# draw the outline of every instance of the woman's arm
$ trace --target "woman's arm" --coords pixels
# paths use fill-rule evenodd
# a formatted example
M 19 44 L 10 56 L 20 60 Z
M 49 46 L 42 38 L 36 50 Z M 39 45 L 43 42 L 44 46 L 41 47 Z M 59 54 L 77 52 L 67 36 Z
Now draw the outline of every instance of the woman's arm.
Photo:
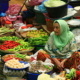
M 51 61 L 54 62 L 52 63 L 56 65 L 58 69 L 62 71 L 64 68 L 61 63 L 57 58 L 51 58 Z

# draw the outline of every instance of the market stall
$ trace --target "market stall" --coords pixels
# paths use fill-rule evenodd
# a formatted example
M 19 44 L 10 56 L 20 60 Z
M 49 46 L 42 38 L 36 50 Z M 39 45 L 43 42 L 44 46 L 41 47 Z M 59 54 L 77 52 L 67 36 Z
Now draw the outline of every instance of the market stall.
M 26 0 L 24 1 L 24 3 L 22 4 L 22 6 L 14 4 L 14 5 L 8 5 L 6 8 L 9 8 L 5 10 L 5 12 L 4 12 L 6 15 L 5 16 L 2 16 L 0 17 L 0 72 L 1 74 L 0 74 L 0 80 L 79 80 L 80 79 L 80 29 L 79 28 L 80 27 L 80 15 L 79 12 L 80 10 L 78 6 L 78 10 L 76 10 L 77 8 L 71 5 L 71 3 L 69 3 L 69 1 L 67 0 L 65 1 L 65 0 L 61 1 L 60 0 L 55 0 L 55 2 L 51 0 L 49 1 L 49 0 L 40 0 L 39 2 L 38 0 L 31 0 L 31 1 L 26 1 Z M 69 66 L 69 64 L 73 64 L 73 66 L 69 68 L 66 68 L 63 71 L 61 71 L 56 67 L 56 65 L 52 62 L 51 56 L 49 54 L 47 51 L 45 51 L 44 46 L 45 46 L 45 44 L 46 44 L 51 32 L 53 31 L 53 22 L 54 22 L 54 20 L 65 20 L 68 24 L 71 30 L 75 34 L 76 41 L 78 45 L 77 48 L 78 48 L 76 52 L 74 52 L 74 54 L 78 54 L 74 56 L 74 55 L 71 57 L 71 60 L 73 60 L 73 63 L 68 60 L 69 63 L 68 66 Z M 24 5 L 26 6 L 26 11 L 22 11 L 22 9 L 24 7 Z M 56 1 L 59 1 L 60 4 L 57 4 L 57 2 Z M 57 5 L 59 5 L 60 7 L 57 7 Z M 61 10 L 59 11 L 58 8 Z M 57 12 L 57 9 L 59 12 Z M 52 5 L 51 2 L 53 3 Z M 60 15 L 59 12 L 61 13 Z M 57 15 L 56 13 L 58 13 Z M 54 16 L 53 14 L 55 14 Z M 56 13 L 53 13 L 56 12 Z

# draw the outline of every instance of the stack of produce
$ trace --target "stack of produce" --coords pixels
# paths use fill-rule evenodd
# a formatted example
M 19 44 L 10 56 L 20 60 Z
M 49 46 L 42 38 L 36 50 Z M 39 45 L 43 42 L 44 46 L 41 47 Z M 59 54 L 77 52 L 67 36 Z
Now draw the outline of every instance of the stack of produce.
M 14 32 L 14 29 L 10 29 L 5 27 L 1 27 L 0 30 L 0 35 L 2 35 L 9 32 Z
M 24 60 L 29 61 L 31 60 L 31 57 L 25 54 L 21 54 L 17 53 L 16 54 L 15 53 L 16 57 Z
M 75 78 L 76 76 L 76 69 L 72 68 L 73 69 L 70 69 L 69 73 L 66 74 L 66 78 L 71 80 Z
M 39 75 L 37 80 L 77 80 L 79 79 L 75 79 L 76 75 L 76 70 L 74 68 L 70 69 L 70 72 L 68 73 L 65 71 L 61 71 L 58 75 L 56 72 L 54 76 L 51 76 L 47 74 L 43 74 L 45 73 Z
M 17 57 L 15 54 L 6 54 L 8 55 L 4 55 L 2 58 L 3 61 L 5 62 L 9 60 L 14 58 L 19 60 L 22 61 L 22 59 Z
M 0 49 L 2 50 L 6 50 L 11 49 L 21 44 L 14 41 L 4 41 L 2 45 L 0 45 Z
M 27 33 L 27 37 L 30 37 L 28 39 L 29 43 L 31 43 L 33 45 L 45 45 L 46 41 L 47 41 L 49 36 L 48 35 L 48 34 L 41 29 L 40 30 L 36 30 L 28 31 Z
M 16 52 L 19 51 L 34 49 L 33 48 L 29 43 L 24 41 L 24 40 L 19 39 L 18 37 L 12 36 L 13 37 L 9 36 L 3 36 L 5 37 L 0 37 L 0 40 L 3 41 L 4 41 L 3 44 L 0 45 L 1 46 L 0 49 L 1 50 L 14 51 Z
M 14 41 L 18 40 L 19 38 L 15 36 L 2 36 L 4 37 L 0 37 L 0 41 L 5 41 L 9 40 Z
M 63 71 L 59 74 L 54 76 L 53 78 L 48 74 L 43 73 L 38 76 L 37 80 L 67 80 L 65 76 L 65 71 Z
M 12 60 L 8 60 L 5 64 L 7 66 L 11 68 L 24 68 L 25 66 L 25 64 L 24 63 L 20 63 L 19 60 L 15 59 L 10 59 Z
M 39 61 L 33 61 L 31 62 L 30 63 L 29 72 L 34 73 L 40 73 L 45 72 L 49 72 L 53 69 L 53 65 L 51 64 L 45 64 L 45 62 Z

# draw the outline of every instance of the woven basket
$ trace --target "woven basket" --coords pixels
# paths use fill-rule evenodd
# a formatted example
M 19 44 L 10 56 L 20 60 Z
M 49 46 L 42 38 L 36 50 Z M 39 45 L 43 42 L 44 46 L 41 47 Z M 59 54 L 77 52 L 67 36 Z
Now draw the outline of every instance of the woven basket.
M 0 55 L 4 56 L 6 54 L 10 54 L 21 53 L 25 53 L 30 52 L 34 50 L 34 47 L 33 49 L 20 51 L 10 51 L 0 50 Z
M 14 36 L 16 34 L 13 32 L 6 32 L 8 33 L 0 34 L 0 37 L 7 36 Z

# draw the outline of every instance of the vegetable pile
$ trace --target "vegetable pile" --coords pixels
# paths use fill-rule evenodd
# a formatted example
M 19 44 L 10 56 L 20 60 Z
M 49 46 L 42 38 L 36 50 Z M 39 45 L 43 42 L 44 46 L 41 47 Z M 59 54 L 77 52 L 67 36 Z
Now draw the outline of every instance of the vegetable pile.
M 23 59 L 27 56 L 25 54 L 23 55 L 24 54 L 15 53 L 15 56 L 19 58 Z
M 3 41 L 4 41 L 3 44 L 0 45 L 0 49 L 2 50 L 13 51 L 20 51 L 33 49 L 33 48 L 29 43 L 24 41 L 24 40 L 19 39 L 18 37 L 12 36 L 13 37 L 9 36 L 3 36 L 5 37 L 0 37 L 0 40 Z
M 60 74 L 54 75 L 53 79 L 49 74 L 47 74 L 43 73 L 39 75 L 37 80 L 66 80 L 65 75 L 65 71 L 62 71 Z
M 13 32 L 14 30 L 15 29 L 10 29 L 5 27 L 1 27 L 0 30 L 0 35 L 4 34 L 8 32 Z
M 66 74 L 66 78 L 69 79 L 74 79 L 76 76 L 76 69 L 72 68 L 68 74 Z
M 7 66 L 11 68 L 18 68 L 18 69 L 26 67 L 25 66 L 25 64 L 24 63 L 20 63 L 19 60 L 15 59 L 10 59 L 12 60 L 8 60 L 5 64 Z
M 18 42 L 22 45 L 19 45 L 16 47 L 12 49 L 8 49 L 8 51 L 20 51 L 33 49 L 34 47 L 31 46 L 29 42 L 25 42 L 24 40 L 17 40 L 17 42 Z
M 36 30 L 30 31 L 27 32 L 27 37 L 29 37 L 28 40 L 31 45 L 45 45 L 46 41 L 47 41 L 49 36 L 48 35 L 48 34 L 41 29 L 40 30 Z
M 19 45 L 20 45 L 20 43 L 13 41 L 4 41 L 4 42 L 1 46 L 0 44 L 0 49 L 3 50 L 7 50 L 15 47 Z
M 27 31 L 26 35 L 27 34 L 26 36 L 31 38 L 44 36 L 49 35 L 41 29 L 39 30 L 35 30 Z
M 21 62 L 22 59 L 15 56 L 17 55 L 14 54 L 9 54 L 4 56 L 3 55 L 2 60 L 5 62 L 9 60 L 14 58 L 20 60 Z
M 50 72 L 53 68 L 53 65 L 47 65 L 43 63 L 45 62 L 39 61 L 34 61 L 30 62 L 29 72 L 36 73 L 46 72 Z
M 5 41 L 9 40 L 14 41 L 18 40 L 19 38 L 15 36 L 2 36 L 4 37 L 0 37 L 0 41 Z

